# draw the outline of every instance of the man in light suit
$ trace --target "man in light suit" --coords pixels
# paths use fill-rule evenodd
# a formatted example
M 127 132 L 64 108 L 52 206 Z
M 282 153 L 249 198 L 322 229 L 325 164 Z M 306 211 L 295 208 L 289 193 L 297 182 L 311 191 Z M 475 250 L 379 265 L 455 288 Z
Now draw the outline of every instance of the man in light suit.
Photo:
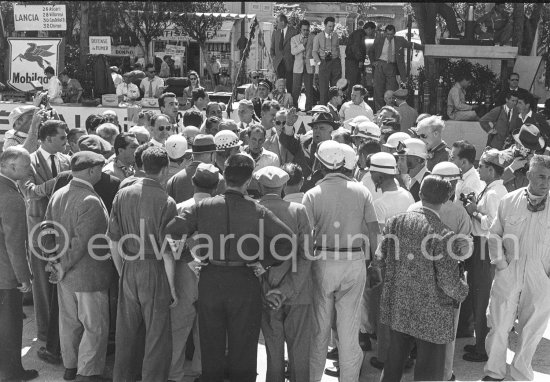
M 45 269 L 47 262 L 41 258 L 41 252 L 38 247 L 37 236 L 38 231 L 37 227 L 44 219 L 49 198 L 52 194 L 58 173 L 70 169 L 70 158 L 63 154 L 67 143 L 67 136 L 68 128 L 65 122 L 57 120 L 48 120 L 40 124 L 38 135 L 41 144 L 37 151 L 31 153 L 31 165 L 32 171 L 27 178 L 19 181 L 20 187 L 25 197 L 27 206 L 27 218 L 29 233 L 33 233 L 34 227 L 34 234 L 30 239 L 30 263 L 34 279 L 33 296 L 37 327 L 37 335 L 39 340 L 45 341 L 47 337 L 51 287 L 50 289 L 49 276 Z
M 334 32 L 335 22 L 334 17 L 330 16 L 324 19 L 325 31 L 317 34 L 314 39 L 312 54 L 315 61 L 316 65 L 320 63 L 319 72 L 319 82 L 320 104 L 325 105 L 328 103 L 328 91 L 330 86 L 336 86 L 336 82 L 342 77 L 342 73 L 340 57 L 339 40 L 338 34 Z
M 385 34 L 377 37 L 368 52 L 370 60 L 374 66 L 374 98 L 376 110 L 380 109 L 385 104 L 384 99 L 384 94 L 386 90 L 395 90 L 399 87 L 395 76 L 399 75 L 401 82 L 407 82 L 407 75 L 405 63 L 405 48 L 409 49 L 413 48 L 423 50 L 423 46 L 415 43 L 409 42 L 400 36 L 395 36 L 396 31 L 394 25 L 387 25 L 385 29 Z
M 291 38 L 291 52 L 295 57 L 294 61 L 292 97 L 294 101 L 294 107 L 298 108 L 298 100 L 301 92 L 302 82 L 302 78 L 303 78 L 306 90 L 306 100 L 305 111 L 311 110 L 313 101 L 312 98 L 314 69 L 311 65 L 310 60 L 312 57 L 313 41 L 314 37 L 310 35 L 310 23 L 306 20 L 302 20 L 299 25 L 301 33 Z
M 484 131 L 488 132 L 487 144 L 485 145 L 501 150 L 504 148 L 504 144 L 508 136 L 511 136 L 511 121 L 518 118 L 516 107 L 518 99 L 518 93 L 510 91 L 505 95 L 506 102 L 504 105 L 495 107 L 486 114 L 480 119 L 480 124 Z
M 277 18 L 277 30 L 273 32 L 271 42 L 270 53 L 273 60 L 273 66 L 277 74 L 277 78 L 285 78 L 286 80 L 287 90 L 292 89 L 293 79 L 293 71 L 294 57 L 291 52 L 291 44 L 290 42 L 291 38 L 297 34 L 296 30 L 292 27 L 288 25 L 288 20 L 285 14 L 280 14 Z

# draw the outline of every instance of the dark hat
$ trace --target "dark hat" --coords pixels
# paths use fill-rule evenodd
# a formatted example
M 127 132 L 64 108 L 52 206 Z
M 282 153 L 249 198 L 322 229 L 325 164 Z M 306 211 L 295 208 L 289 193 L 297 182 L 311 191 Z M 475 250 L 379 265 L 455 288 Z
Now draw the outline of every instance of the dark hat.
M 339 128 L 340 124 L 334 121 L 334 120 L 331 113 L 321 112 L 319 112 L 313 116 L 312 120 L 309 124 L 310 127 L 312 127 L 316 124 L 325 123 L 329 124 L 335 129 Z
M 270 81 L 266 79 L 259 80 L 258 87 L 263 86 L 267 88 L 269 92 L 271 92 L 273 87 L 271 82 Z
M 546 145 L 544 138 L 543 138 L 539 129 L 536 125 L 530 124 L 525 124 L 521 126 L 520 130 L 513 133 L 513 137 L 515 141 L 519 143 L 526 148 L 530 150 L 535 150 L 535 151 L 543 149 Z
M 200 163 L 197 168 L 195 173 L 192 179 L 195 184 L 200 187 L 207 188 L 212 188 L 216 186 L 219 181 L 219 169 L 212 164 Z
M 195 137 L 192 146 L 192 153 L 203 153 L 212 152 L 216 151 L 216 147 L 213 135 L 205 134 L 200 134 Z
M 88 151 L 81 151 L 74 154 L 71 158 L 71 171 L 81 171 L 90 168 L 98 166 L 103 166 L 105 163 L 105 158 L 100 154 L 94 152 Z
M 77 143 L 81 151 L 85 151 L 97 153 L 103 155 L 111 152 L 112 148 L 111 144 L 102 138 L 97 135 L 83 135 L 78 139 Z

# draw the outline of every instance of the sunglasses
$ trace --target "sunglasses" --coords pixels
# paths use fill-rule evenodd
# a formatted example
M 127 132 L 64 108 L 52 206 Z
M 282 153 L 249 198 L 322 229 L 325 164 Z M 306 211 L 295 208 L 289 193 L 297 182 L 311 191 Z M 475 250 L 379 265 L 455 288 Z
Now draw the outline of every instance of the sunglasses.
M 417 134 L 418 137 L 422 139 L 425 139 L 429 136 L 426 134 Z
M 514 79 L 510 79 L 510 81 L 519 81 L 519 79 L 513 78 Z
M 155 71 L 148 71 L 149 74 L 154 74 L 157 72 Z
M 275 121 L 275 124 L 278 125 L 284 125 L 285 123 L 285 121 L 277 121 L 279 120 Z
M 160 126 L 159 125 L 158 130 L 162 132 L 163 131 L 166 129 L 168 131 L 170 131 L 172 128 L 172 126 L 168 125 L 166 126 Z
M 252 78 L 254 79 L 258 79 L 260 77 L 258 76 L 253 76 Z
M 197 78 L 190 78 L 191 81 L 197 80 Z

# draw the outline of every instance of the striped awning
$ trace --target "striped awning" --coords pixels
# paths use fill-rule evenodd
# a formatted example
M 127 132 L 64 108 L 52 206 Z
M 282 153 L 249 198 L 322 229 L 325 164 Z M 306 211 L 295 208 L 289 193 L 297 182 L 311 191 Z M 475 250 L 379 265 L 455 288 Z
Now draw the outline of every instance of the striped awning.
M 244 18 L 251 20 L 255 18 L 257 16 L 254 14 L 247 14 L 225 13 L 201 13 L 197 12 L 193 14 L 199 17 L 203 16 L 210 17 L 219 17 L 225 19 L 230 19 L 234 20 L 241 19 L 246 19 Z M 183 13 L 180 15 L 184 15 L 187 13 Z

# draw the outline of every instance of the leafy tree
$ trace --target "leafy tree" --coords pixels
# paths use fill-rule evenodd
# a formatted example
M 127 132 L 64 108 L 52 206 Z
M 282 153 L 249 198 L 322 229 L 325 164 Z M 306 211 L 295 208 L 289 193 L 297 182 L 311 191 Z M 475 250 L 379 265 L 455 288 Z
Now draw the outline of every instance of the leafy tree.
M 174 23 L 183 34 L 188 36 L 197 41 L 200 47 L 204 62 L 211 79 L 214 78 L 211 65 L 206 54 L 207 51 L 206 46 L 207 41 L 215 36 L 217 31 L 221 28 L 223 22 L 223 18 L 212 15 L 207 15 L 203 14 L 199 16 L 195 13 L 220 13 L 227 12 L 223 2 L 188 2 L 183 4 L 183 13 L 176 15 L 173 19 Z
M 289 25 L 298 30 L 298 26 L 301 20 L 305 19 L 305 10 L 304 10 L 298 6 L 292 5 L 287 5 L 280 3 L 274 4 L 274 18 L 281 14 L 283 14 L 287 16 L 289 23 Z

